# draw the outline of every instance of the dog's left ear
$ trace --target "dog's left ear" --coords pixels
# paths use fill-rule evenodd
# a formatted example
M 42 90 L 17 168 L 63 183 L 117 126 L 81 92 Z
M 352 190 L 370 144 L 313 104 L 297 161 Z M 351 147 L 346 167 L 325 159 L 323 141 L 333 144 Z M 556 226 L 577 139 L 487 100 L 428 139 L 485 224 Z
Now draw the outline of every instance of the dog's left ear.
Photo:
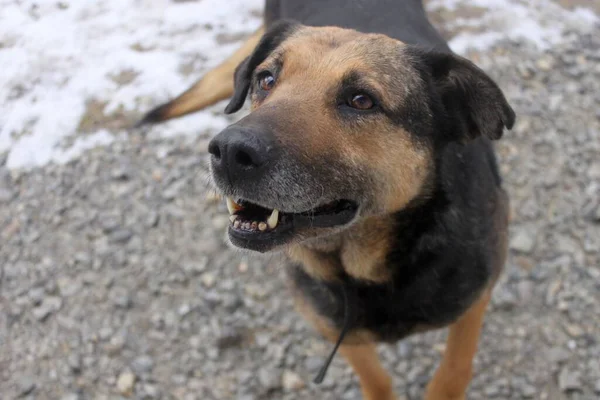
M 301 26 L 294 21 L 280 20 L 272 25 L 265 33 L 251 55 L 244 60 L 236 69 L 234 75 L 234 93 L 229 103 L 224 110 L 227 115 L 236 112 L 243 106 L 249 91 L 253 72 L 257 66 L 261 64 L 277 47 L 295 31 Z
M 504 128 L 511 129 L 515 121 L 515 114 L 497 84 L 483 71 L 474 64 L 466 59 L 451 53 L 431 52 L 421 52 L 419 57 L 427 66 L 432 78 L 433 88 L 438 94 L 447 117 L 451 119 L 454 132 L 451 132 L 455 139 L 462 142 L 471 140 L 481 135 L 493 140 L 501 139 Z

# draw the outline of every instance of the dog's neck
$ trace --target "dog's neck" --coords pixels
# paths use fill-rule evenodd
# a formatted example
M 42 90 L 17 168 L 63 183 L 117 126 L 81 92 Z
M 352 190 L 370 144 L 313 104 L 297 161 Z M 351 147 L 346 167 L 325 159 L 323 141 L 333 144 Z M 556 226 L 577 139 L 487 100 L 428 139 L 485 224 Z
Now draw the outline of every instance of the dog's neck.
M 390 249 L 394 225 L 391 217 L 386 215 L 365 218 L 347 230 L 327 237 L 293 246 L 288 249 L 288 255 L 294 261 L 300 263 L 308 274 L 317 280 L 334 281 L 345 275 L 356 279 L 374 282 L 384 282 L 388 280 L 390 272 L 386 264 L 386 257 Z

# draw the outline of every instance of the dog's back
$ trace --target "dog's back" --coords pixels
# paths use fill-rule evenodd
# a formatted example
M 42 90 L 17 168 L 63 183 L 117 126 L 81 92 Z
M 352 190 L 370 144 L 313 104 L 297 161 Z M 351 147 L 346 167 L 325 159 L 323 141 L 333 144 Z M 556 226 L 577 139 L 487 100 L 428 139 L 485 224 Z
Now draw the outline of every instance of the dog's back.
M 335 26 L 357 30 L 366 33 L 380 33 L 399 40 L 405 43 L 417 45 L 440 51 L 449 51 L 447 44 L 428 20 L 421 0 L 305 0 L 301 1 L 293 0 L 267 0 L 265 14 L 265 22 L 267 26 L 278 19 L 292 19 L 309 26 Z

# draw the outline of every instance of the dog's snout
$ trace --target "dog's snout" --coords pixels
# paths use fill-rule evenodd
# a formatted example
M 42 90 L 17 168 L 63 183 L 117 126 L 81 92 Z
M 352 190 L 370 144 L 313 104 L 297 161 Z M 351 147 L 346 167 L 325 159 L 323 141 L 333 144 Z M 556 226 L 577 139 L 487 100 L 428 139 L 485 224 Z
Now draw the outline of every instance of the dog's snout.
M 241 179 L 255 178 L 262 173 L 262 168 L 273 155 L 272 147 L 267 140 L 266 135 L 262 135 L 258 132 L 253 130 L 233 126 L 226 129 L 213 138 L 209 144 L 208 150 L 213 160 L 211 160 L 215 173 L 228 177 L 231 182 Z

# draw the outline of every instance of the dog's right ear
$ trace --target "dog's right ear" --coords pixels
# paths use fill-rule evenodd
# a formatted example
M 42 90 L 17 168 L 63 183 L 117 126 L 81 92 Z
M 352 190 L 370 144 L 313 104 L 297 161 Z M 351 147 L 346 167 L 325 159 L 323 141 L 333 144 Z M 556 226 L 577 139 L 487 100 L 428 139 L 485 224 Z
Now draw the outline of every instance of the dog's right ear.
M 269 55 L 273 51 L 287 38 L 300 27 L 300 24 L 287 20 L 280 20 L 272 25 L 265 33 L 256 47 L 252 54 L 248 57 L 236 68 L 234 76 L 234 93 L 229 103 L 225 109 L 225 114 L 230 114 L 238 111 L 243 106 L 249 91 L 252 75 L 256 67 L 262 63 Z

